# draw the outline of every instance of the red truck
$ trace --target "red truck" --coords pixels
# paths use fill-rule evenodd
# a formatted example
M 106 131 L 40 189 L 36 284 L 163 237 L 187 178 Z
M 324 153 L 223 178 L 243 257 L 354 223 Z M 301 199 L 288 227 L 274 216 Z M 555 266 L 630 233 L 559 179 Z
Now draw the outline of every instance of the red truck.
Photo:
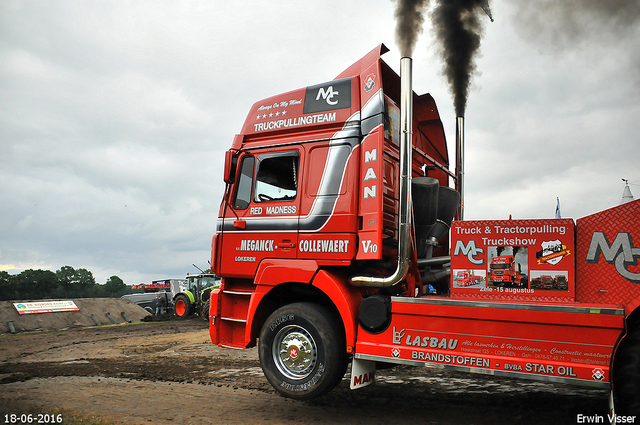
M 568 283 L 565 275 L 557 275 L 553 280 L 553 288 L 560 290 L 567 290 L 568 288 Z
M 496 256 L 491 260 L 490 271 L 490 279 L 493 284 L 498 286 L 501 285 L 514 285 L 522 287 L 527 287 L 527 275 L 523 274 L 521 268 L 520 264 L 517 264 L 513 255 Z
M 541 277 L 540 275 L 540 288 L 543 289 L 553 289 L 554 287 L 554 279 L 550 276 L 546 275 L 542 275 Z
M 456 285 L 461 287 L 474 285 L 478 283 L 482 280 L 481 276 L 477 276 L 470 272 L 465 270 L 466 271 L 460 271 L 456 274 L 455 279 Z
M 616 413 L 639 414 L 640 354 L 640 274 L 636 263 L 640 253 L 631 240 L 640 241 L 640 200 L 577 220 L 487 221 L 452 221 L 461 216 L 463 119 L 457 118 L 457 172 L 450 172 L 445 135 L 436 105 L 430 94 L 416 95 L 411 88 L 411 58 L 402 58 L 399 77 L 380 57 L 388 50 L 382 44 L 330 81 L 266 98 L 253 105 L 242 128 L 225 155 L 223 176 L 226 186 L 212 243 L 211 265 L 223 284 L 211 292 L 210 335 L 214 345 L 239 349 L 258 345 L 260 362 L 266 378 L 283 396 L 307 400 L 325 394 L 339 383 L 351 361 L 351 388 L 358 388 L 375 381 L 375 363 L 408 364 L 613 389 Z M 539 293 L 531 288 L 454 288 L 451 270 L 487 268 L 488 247 L 527 246 L 530 253 L 529 271 L 537 265 L 568 277 L 568 291 Z M 568 248 L 549 253 L 540 248 L 543 239 Z

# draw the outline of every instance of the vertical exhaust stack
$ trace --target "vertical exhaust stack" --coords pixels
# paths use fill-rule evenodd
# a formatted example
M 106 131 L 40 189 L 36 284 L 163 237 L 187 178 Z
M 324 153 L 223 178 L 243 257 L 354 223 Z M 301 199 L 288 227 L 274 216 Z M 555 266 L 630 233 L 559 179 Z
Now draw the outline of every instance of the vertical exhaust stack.
M 409 266 L 410 243 L 411 209 L 412 150 L 413 146 L 412 139 L 413 117 L 412 63 L 412 59 L 408 57 L 402 57 L 400 64 L 401 89 L 400 108 L 400 136 L 399 193 L 398 234 L 398 249 L 397 268 L 391 276 L 382 278 L 365 276 L 352 277 L 351 282 L 358 286 L 381 287 L 391 287 L 401 282 L 406 276 Z
M 460 195 L 459 220 L 463 220 L 464 196 L 464 121 L 464 117 L 459 115 L 456 119 L 456 189 Z
M 402 57 L 400 66 L 401 78 L 401 140 L 400 147 L 399 212 L 398 241 L 398 272 L 402 267 L 402 275 L 398 281 L 404 279 L 408 268 L 411 235 L 410 231 L 412 210 L 411 205 L 412 155 L 413 143 L 412 143 L 413 113 L 412 67 L 412 61 L 411 57 Z

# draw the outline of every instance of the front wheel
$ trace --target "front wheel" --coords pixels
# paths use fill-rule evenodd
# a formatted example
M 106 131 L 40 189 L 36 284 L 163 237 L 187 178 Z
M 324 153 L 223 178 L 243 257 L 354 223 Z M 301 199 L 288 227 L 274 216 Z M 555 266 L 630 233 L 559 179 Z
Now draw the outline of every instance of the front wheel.
M 617 363 L 614 367 L 613 384 L 615 407 L 615 412 L 617 416 L 633 416 L 640 417 L 640 328 L 638 328 L 628 334 L 620 351 L 616 356 L 615 362 Z
M 207 301 L 202 305 L 200 313 L 200 317 L 208 321 L 209 321 L 210 307 L 210 301 L 208 298 Z
M 345 373 L 346 353 L 343 333 L 336 319 L 328 309 L 314 303 L 296 303 L 282 307 L 269 316 L 261 330 L 259 342 L 259 357 L 264 374 L 271 385 L 284 396 L 300 400 L 312 399 L 331 391 L 340 381 Z
M 188 317 L 193 314 L 193 306 L 187 296 L 182 294 L 175 297 L 174 307 L 175 315 L 179 318 L 183 319 Z

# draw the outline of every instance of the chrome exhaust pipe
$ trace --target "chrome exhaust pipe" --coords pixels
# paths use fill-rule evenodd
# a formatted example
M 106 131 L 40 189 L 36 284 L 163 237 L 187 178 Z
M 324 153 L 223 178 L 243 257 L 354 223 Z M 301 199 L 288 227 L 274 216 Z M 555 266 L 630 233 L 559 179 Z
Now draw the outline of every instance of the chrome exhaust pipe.
M 400 131 L 399 196 L 398 237 L 398 249 L 397 268 L 391 276 L 382 278 L 366 276 L 355 276 L 350 281 L 356 286 L 381 287 L 391 287 L 403 281 L 408 271 L 409 267 L 411 213 L 412 146 L 413 107 L 412 72 L 412 59 L 408 57 L 402 57 L 400 64 L 401 89 L 400 108 Z
M 459 220 L 463 220 L 464 196 L 464 138 L 465 134 L 464 127 L 464 117 L 459 115 L 456 119 L 456 183 L 455 185 L 456 189 L 460 195 Z

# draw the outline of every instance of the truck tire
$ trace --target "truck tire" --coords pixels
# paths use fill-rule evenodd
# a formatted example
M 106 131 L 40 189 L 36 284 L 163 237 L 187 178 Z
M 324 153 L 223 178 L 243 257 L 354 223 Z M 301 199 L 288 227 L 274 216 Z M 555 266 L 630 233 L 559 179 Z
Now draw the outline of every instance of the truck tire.
M 640 328 L 638 328 L 626 336 L 624 344 L 620 349 L 620 352 L 616 355 L 613 379 L 613 385 L 615 405 L 615 413 L 619 416 L 633 416 L 640 417 Z
M 317 304 L 309 303 L 294 303 L 282 307 L 269 316 L 261 330 L 259 341 L 259 356 L 262 369 L 269 383 L 283 396 L 300 400 L 306 400 L 318 397 L 332 390 L 344 376 L 347 359 L 343 333 L 336 319 L 329 310 Z
M 193 306 L 187 296 L 183 294 L 176 296 L 174 303 L 174 308 L 175 314 L 178 318 L 183 319 L 187 318 L 193 314 Z
M 201 308 L 200 315 L 202 318 L 208 321 L 209 321 L 210 302 L 209 298 L 202 306 Z

